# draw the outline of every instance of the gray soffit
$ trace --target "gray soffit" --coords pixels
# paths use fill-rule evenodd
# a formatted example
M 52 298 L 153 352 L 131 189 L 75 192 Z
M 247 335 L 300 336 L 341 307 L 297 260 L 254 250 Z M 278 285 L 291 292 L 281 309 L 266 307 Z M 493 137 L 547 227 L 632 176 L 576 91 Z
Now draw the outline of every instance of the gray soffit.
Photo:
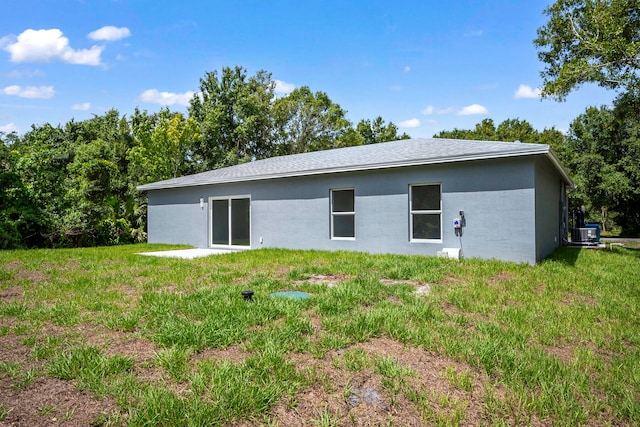
M 535 155 L 547 155 L 569 186 L 574 184 L 548 145 L 513 142 L 480 141 L 424 138 L 403 140 L 376 144 L 341 148 L 269 158 L 177 178 L 151 183 L 137 187 L 138 191 L 143 191 L 248 181 L 355 171 L 393 168 L 466 161 Z

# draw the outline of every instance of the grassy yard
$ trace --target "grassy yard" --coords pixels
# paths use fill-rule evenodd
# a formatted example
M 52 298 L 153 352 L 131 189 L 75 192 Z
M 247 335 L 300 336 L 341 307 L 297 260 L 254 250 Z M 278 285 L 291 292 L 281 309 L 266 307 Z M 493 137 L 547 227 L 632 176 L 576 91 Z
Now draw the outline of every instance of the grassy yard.
M 261 250 L 189 260 L 139 256 L 136 252 L 174 248 L 168 246 L 144 245 L 68 250 L 0 251 L 0 425 L 278 425 L 282 426 L 421 425 L 640 425 L 640 249 L 634 244 L 608 251 L 561 249 L 535 267 L 504 262 L 400 256 L 374 256 L 361 253 Z M 305 291 L 313 296 L 304 300 L 269 297 L 276 291 Z M 254 290 L 253 302 L 243 300 L 241 290 Z

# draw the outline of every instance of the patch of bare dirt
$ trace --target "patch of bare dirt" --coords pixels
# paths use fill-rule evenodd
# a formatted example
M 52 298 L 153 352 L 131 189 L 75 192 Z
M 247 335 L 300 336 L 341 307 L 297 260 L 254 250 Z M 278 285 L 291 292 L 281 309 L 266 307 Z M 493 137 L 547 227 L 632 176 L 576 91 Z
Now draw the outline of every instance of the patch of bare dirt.
M 112 330 L 101 326 L 84 323 L 82 324 L 74 325 L 72 329 L 51 324 L 43 327 L 40 333 L 42 335 L 58 336 L 71 335 L 74 340 L 78 340 L 89 346 L 93 346 L 110 355 L 119 355 L 132 358 L 137 363 L 143 362 L 153 359 L 155 353 L 160 348 L 152 342 L 129 332 L 124 332 Z
M 484 401 L 485 386 L 491 382 L 486 375 L 475 372 L 466 364 L 417 348 L 407 347 L 396 341 L 388 338 L 377 338 L 352 346 L 349 350 L 358 348 L 369 354 L 371 359 L 382 358 L 392 358 L 402 366 L 410 369 L 416 375 L 405 378 L 406 385 L 427 399 L 418 407 L 415 401 L 409 400 L 403 391 L 394 392 L 384 386 L 386 379 L 369 367 L 356 372 L 338 367 L 344 351 L 331 352 L 323 359 L 315 359 L 308 354 L 294 354 L 289 357 L 301 372 L 314 372 L 317 380 L 300 392 L 290 401 L 281 402 L 271 410 L 272 421 L 284 426 L 308 426 L 326 416 L 335 422 L 331 425 L 350 426 L 389 425 L 416 426 L 435 424 L 439 415 L 453 420 L 453 410 L 440 402 L 445 401 L 464 413 L 461 425 L 474 426 L 487 421 L 486 407 Z M 463 389 L 444 374 L 448 369 L 468 378 L 471 384 Z
M 135 284 L 138 286 L 144 285 L 145 284 L 149 281 L 149 277 L 140 276 L 136 276 L 134 279 Z
M 0 425 L 28 427 L 46 425 L 66 426 L 70 427 L 91 425 L 103 417 L 110 415 L 119 414 L 119 408 L 109 399 L 99 400 L 90 392 L 76 390 L 72 382 L 51 378 L 43 378 L 24 389 L 16 389 L 8 377 L 0 378 L 0 405 L 9 412 L 4 419 L 0 421 Z
M 450 275 L 445 275 L 443 278 L 441 283 L 444 285 L 462 285 L 466 284 L 465 280 L 459 277 L 454 276 Z
M 394 296 L 390 296 L 387 298 L 392 304 L 396 305 L 400 305 L 402 304 L 402 300 L 399 298 Z
M 153 359 L 155 354 L 160 349 L 155 344 L 148 340 L 136 336 L 131 333 L 116 331 L 91 325 L 79 325 L 78 328 L 87 344 L 103 349 L 107 354 L 114 355 L 119 355 L 132 358 L 137 363 L 144 362 Z
M 126 357 L 130 357 L 137 362 L 142 362 L 153 359 L 154 355 L 160 349 L 155 344 L 148 340 L 136 337 L 126 338 L 122 340 L 115 340 L 110 342 L 105 348 L 106 353 L 121 355 Z
M 11 271 L 17 271 L 21 269 L 22 265 L 19 261 L 11 261 L 10 263 L 6 264 L 6 268 Z
M 600 347 L 591 341 L 586 342 L 586 347 L 593 351 L 595 353 L 602 357 L 609 359 L 625 356 L 623 354 L 619 353 Z
M 580 294 L 571 292 L 567 294 L 562 301 L 564 305 L 575 304 L 593 306 L 597 305 L 597 300 L 589 295 Z
M 192 362 L 196 363 L 203 360 L 216 360 L 214 359 L 227 360 L 236 363 L 241 363 L 253 355 L 252 353 L 244 350 L 240 346 L 232 346 L 222 349 L 217 349 L 213 348 L 202 351 L 192 357 Z
M 492 319 L 488 316 L 480 313 L 474 312 L 467 312 L 457 307 L 453 304 L 448 302 L 444 302 L 441 306 L 442 310 L 449 315 L 463 317 L 471 321 L 489 321 Z
M 513 274 L 502 271 L 501 272 L 495 275 L 489 280 L 488 285 L 489 286 L 494 286 L 502 283 L 503 282 L 507 282 L 512 280 L 516 278 L 517 277 Z
M 322 317 L 314 312 L 309 312 L 309 319 L 313 329 L 313 334 L 317 335 L 318 334 L 323 331 L 322 322 Z
M 0 303 L 8 303 L 24 299 L 24 292 L 22 288 L 18 287 L 13 287 L 6 289 L 0 289 Z
M 326 275 L 320 274 L 313 274 L 306 279 L 297 281 L 294 283 L 304 283 L 319 284 L 323 284 L 329 287 L 334 287 L 344 281 L 349 280 L 351 276 L 343 274 L 330 274 Z
M 418 296 L 425 295 L 429 295 L 432 285 L 428 283 L 422 283 L 413 281 L 401 280 L 389 279 L 387 278 L 383 278 L 379 280 L 383 284 L 388 286 L 401 285 L 410 285 L 415 287 L 415 291 Z
M 566 340 L 562 339 L 553 345 L 544 346 L 544 350 L 551 355 L 557 357 L 561 361 L 567 363 L 573 361 L 575 356 L 573 350 L 571 346 Z
M 139 300 L 143 293 L 143 289 L 127 284 L 121 284 L 115 289 L 123 294 L 122 304 L 126 305 L 130 305 L 135 302 Z
M 279 265 L 274 268 L 271 269 L 271 273 L 276 276 L 282 278 L 286 277 L 290 272 L 291 271 L 291 267 L 287 265 Z
M 24 280 L 28 280 L 34 283 L 40 283 L 49 280 L 49 275 L 45 272 L 41 270 L 19 270 L 14 276 L 15 279 Z
M 424 425 L 419 411 L 413 403 L 401 395 L 391 396 L 386 393 L 382 384 L 382 377 L 369 369 L 363 369 L 359 373 L 337 368 L 333 364 L 333 360 L 340 356 L 334 351 L 324 359 L 314 359 L 308 354 L 293 354 L 290 360 L 303 372 L 309 370 L 316 372 L 317 380 L 296 395 L 292 400 L 281 402 L 273 408 L 270 415 L 276 425 L 293 426 L 323 425 L 320 420 L 331 420 L 332 424 L 325 425 L 356 426 L 387 425 L 420 426 Z
M 80 261 L 76 259 L 68 259 L 65 265 L 66 268 L 69 269 L 78 267 L 80 265 Z
M 545 351 L 550 354 L 557 357 L 560 361 L 568 363 L 573 362 L 576 356 L 575 350 L 579 348 L 586 348 L 601 357 L 607 360 L 623 356 L 622 354 L 603 348 L 590 341 L 579 343 L 572 343 L 565 339 L 561 339 L 552 345 L 544 346 Z
M 174 285 L 167 285 L 163 287 L 164 288 L 158 290 L 158 293 L 163 294 L 163 293 L 170 294 L 184 295 L 186 293 L 179 289 L 179 288 L 177 284 L 172 284 Z
M 30 348 L 22 344 L 23 336 L 17 336 L 12 334 L 8 334 L 0 337 L 0 362 L 17 363 L 21 364 L 27 368 L 34 363 L 28 359 L 31 351 Z

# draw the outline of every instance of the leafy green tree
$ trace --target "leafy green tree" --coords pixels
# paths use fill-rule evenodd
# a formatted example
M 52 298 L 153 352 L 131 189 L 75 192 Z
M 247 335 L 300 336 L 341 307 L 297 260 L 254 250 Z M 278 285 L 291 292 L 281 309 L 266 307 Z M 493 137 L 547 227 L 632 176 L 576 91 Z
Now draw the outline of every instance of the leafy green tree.
M 127 153 L 135 143 L 127 120 L 113 110 L 82 122 L 71 121 L 64 126 L 54 127 L 48 124 L 34 127 L 21 138 L 17 139 L 11 146 L 15 159 L 13 171 L 16 175 L 12 185 L 13 205 L 20 205 L 21 216 L 17 217 L 14 209 L 13 217 L 24 246 L 55 246 L 104 244 L 128 241 L 128 223 L 132 221 L 131 213 L 135 207 L 136 193 L 129 183 Z M 24 200 L 30 201 L 30 205 L 24 204 Z M 10 210 L 2 208 L 4 214 Z
M 14 169 L 20 180 L 28 198 L 37 204 L 40 214 L 36 216 L 32 231 L 22 236 L 26 246 L 51 246 L 55 243 L 66 206 L 65 196 L 66 192 L 67 166 L 74 160 L 74 147 L 65 136 L 65 131 L 60 127 L 54 127 L 49 124 L 34 126 L 11 146 L 16 153 L 16 158 Z
M 455 128 L 452 130 L 442 130 L 437 134 L 433 135 L 434 138 L 453 139 L 464 140 L 468 140 L 481 139 L 479 138 L 474 138 L 473 130 L 468 130 Z
M 563 101 L 568 93 L 584 83 L 595 83 L 605 88 L 628 90 L 640 84 L 640 8 L 637 0 L 557 0 L 544 11 L 549 19 L 543 27 L 539 28 L 534 43 L 538 50 L 538 57 L 546 65 L 541 74 L 543 80 L 542 95 Z
M 135 172 L 137 184 L 142 184 L 186 175 L 194 171 L 193 151 L 195 145 L 199 140 L 198 126 L 192 118 L 186 118 L 180 113 L 172 113 L 167 109 L 163 109 L 152 118 L 147 115 L 145 127 L 140 126 L 137 131 L 138 144 L 129 151 L 128 156 L 130 170 Z M 141 115 L 138 111 L 138 121 L 142 120 Z
M 332 101 L 326 93 L 319 91 L 313 93 L 306 85 L 295 89 L 287 95 L 276 100 L 273 107 L 276 126 L 278 131 L 278 154 L 287 154 L 309 152 L 351 145 L 361 145 L 363 141 L 352 129 L 351 123 L 346 118 L 346 111 Z
M 565 136 L 558 130 L 554 128 L 545 128 L 542 132 L 538 132 L 535 139 L 536 143 L 546 144 L 550 146 L 557 155 L 563 164 L 567 165 L 566 161 L 573 153 L 568 152 L 565 144 Z
M 78 147 L 74 161 L 70 164 L 68 169 L 70 176 L 68 183 L 70 190 L 67 195 L 67 199 L 73 208 L 67 210 L 63 224 L 63 233 L 61 237 L 74 245 L 86 246 L 119 243 L 117 225 L 125 225 L 120 222 L 116 225 L 118 200 L 114 190 L 114 185 L 118 180 L 118 167 L 115 160 L 113 146 L 101 139 L 97 139 L 83 144 Z
M 494 122 L 492 119 L 487 118 L 482 120 L 481 122 L 476 125 L 472 133 L 471 132 L 472 139 L 485 140 L 499 140 Z
M 442 131 L 433 137 L 440 138 L 462 139 L 475 140 L 496 141 L 513 142 L 517 141 L 525 143 L 542 143 L 551 145 L 554 150 L 562 146 L 563 137 L 561 133 L 553 128 L 544 130 L 540 132 L 534 129 L 531 124 L 524 120 L 516 119 L 507 119 L 500 123 L 496 126 L 492 119 L 488 118 L 475 125 L 474 129 L 465 130 L 456 128 L 452 131 Z
M 59 245 L 90 245 L 124 243 L 132 240 L 131 232 L 141 230 L 133 226 L 141 217 L 140 209 L 141 199 L 135 188 L 137 179 L 130 171 L 130 162 L 127 156 L 137 143 L 129 121 L 116 110 L 111 110 L 103 115 L 81 122 L 69 122 L 65 128 L 67 138 L 76 150 L 74 160 L 68 167 L 66 202 L 67 208 L 64 212 L 63 221 L 59 229 Z
M 616 223 L 625 234 L 634 235 L 640 232 L 640 109 L 640 97 L 627 93 L 615 101 L 613 109 L 606 107 L 590 107 L 581 115 L 573 121 L 566 139 L 565 151 L 572 154 L 564 160 L 572 172 L 578 188 L 573 196 L 573 205 L 585 205 L 590 215 L 590 219 L 599 221 L 605 231 Z
M 200 162 L 201 171 L 236 164 L 241 162 L 270 156 L 273 131 L 273 121 L 271 112 L 275 83 L 266 71 L 258 71 L 254 76 L 248 77 L 244 68 L 238 66 L 234 68 L 224 67 L 219 75 L 217 71 L 206 73 L 205 78 L 200 80 L 200 93 L 192 98 L 189 109 L 190 117 L 198 124 L 201 137 L 195 147 L 194 154 Z
M 526 121 L 517 119 L 506 119 L 497 126 L 496 131 L 496 139 L 503 141 L 518 141 L 528 143 L 537 142 L 537 136 L 538 132 L 533 128 L 531 124 Z
M 489 118 L 482 120 L 480 123 L 476 124 L 474 130 L 467 130 L 455 128 L 451 131 L 441 131 L 433 137 L 440 138 L 458 139 L 477 140 L 498 140 L 496 128 L 493 120 Z
M 385 125 L 385 122 L 380 115 L 372 121 L 363 119 L 356 125 L 356 131 L 363 136 L 365 144 L 369 144 L 392 141 L 404 139 L 410 139 L 409 135 L 405 133 L 399 134 L 397 126 L 391 122 Z
M 6 135 L 0 131 L 0 249 L 15 248 L 29 246 L 29 242 L 37 238 L 42 215 L 36 202 L 30 198 L 21 178 L 14 168 L 16 161 L 16 153 L 10 146 L 18 139 L 16 134 Z

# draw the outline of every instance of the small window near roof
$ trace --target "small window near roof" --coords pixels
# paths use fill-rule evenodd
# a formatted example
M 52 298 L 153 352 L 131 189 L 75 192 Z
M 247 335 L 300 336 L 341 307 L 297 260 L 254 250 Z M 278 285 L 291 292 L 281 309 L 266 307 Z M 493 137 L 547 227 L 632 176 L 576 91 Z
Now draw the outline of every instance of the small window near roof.
M 442 223 L 441 218 L 442 214 L 441 207 L 441 188 L 440 184 L 423 184 L 419 185 L 410 185 L 410 231 L 411 241 L 426 241 L 438 241 L 442 239 Z
M 337 189 L 331 191 L 331 239 L 355 239 L 355 210 L 354 189 Z

